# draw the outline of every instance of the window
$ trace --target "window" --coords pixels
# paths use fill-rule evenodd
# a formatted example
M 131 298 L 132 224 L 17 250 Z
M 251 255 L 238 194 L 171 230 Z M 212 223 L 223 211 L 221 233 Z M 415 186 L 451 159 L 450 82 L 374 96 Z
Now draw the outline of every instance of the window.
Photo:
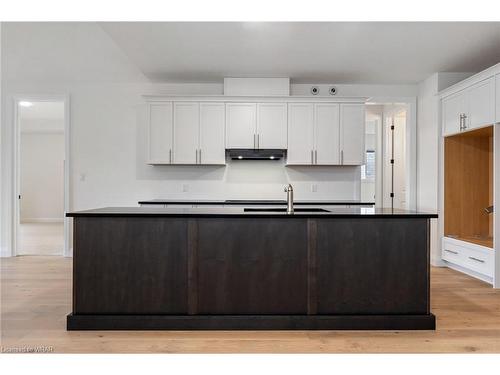
M 374 180 L 375 178 L 375 151 L 373 150 L 366 150 L 366 164 L 361 166 L 361 179 L 364 180 Z

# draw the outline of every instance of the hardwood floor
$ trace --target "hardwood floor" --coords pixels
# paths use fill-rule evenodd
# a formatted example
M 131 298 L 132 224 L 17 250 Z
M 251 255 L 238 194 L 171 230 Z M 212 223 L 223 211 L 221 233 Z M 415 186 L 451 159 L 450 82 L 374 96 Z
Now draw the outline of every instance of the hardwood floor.
M 65 330 L 65 317 L 71 310 L 71 259 L 59 257 L 22 257 L 1 259 L 1 344 L 3 352 L 12 348 L 47 346 L 53 347 L 54 352 L 80 353 L 391 353 L 500 352 L 500 290 L 494 290 L 489 285 L 449 269 L 432 268 L 432 310 L 437 318 L 437 331 L 227 331 L 75 331 L 69 332 Z

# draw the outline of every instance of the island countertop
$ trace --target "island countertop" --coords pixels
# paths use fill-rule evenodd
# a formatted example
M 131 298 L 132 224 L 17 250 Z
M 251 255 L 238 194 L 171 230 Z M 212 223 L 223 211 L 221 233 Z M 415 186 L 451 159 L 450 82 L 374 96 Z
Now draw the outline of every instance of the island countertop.
M 250 207 L 199 207 L 195 208 L 189 207 L 168 208 L 162 207 L 107 207 L 66 213 L 66 217 L 204 217 L 208 218 L 215 217 L 239 217 L 260 218 L 264 217 L 297 218 L 402 218 L 437 218 L 438 214 L 432 213 L 386 208 L 362 207 L 340 208 L 324 207 L 322 211 L 312 211 L 316 208 L 300 208 L 296 207 L 294 214 L 288 214 L 285 210 L 281 211 L 272 208 L 255 211 Z
M 286 205 L 286 200 L 274 199 L 234 199 L 220 200 L 198 199 L 192 199 L 188 200 L 180 199 L 152 199 L 150 200 L 143 200 L 137 203 L 141 205 L 187 205 L 191 204 L 194 205 L 272 205 Z M 358 200 L 295 200 L 293 205 L 323 205 L 327 206 L 334 205 L 352 205 L 367 206 L 374 205 L 374 202 L 366 202 Z

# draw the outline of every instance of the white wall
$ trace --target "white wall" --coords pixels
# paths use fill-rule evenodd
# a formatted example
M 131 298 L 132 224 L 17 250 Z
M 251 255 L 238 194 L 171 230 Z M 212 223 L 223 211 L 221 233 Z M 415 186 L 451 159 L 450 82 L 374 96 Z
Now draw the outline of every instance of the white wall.
M 64 133 L 46 133 L 24 132 L 21 135 L 21 163 L 20 186 L 21 190 L 20 215 L 21 222 L 49 221 L 63 221 L 63 200 L 64 196 L 63 185 L 64 150 Z
M 8 250 L 12 235 L 11 218 L 13 213 L 12 200 L 12 145 L 13 95 L 26 94 L 33 95 L 68 94 L 71 102 L 71 165 L 70 188 L 71 209 L 76 210 L 104 206 L 135 205 L 138 200 L 156 198 L 283 198 L 282 187 L 287 181 L 294 184 L 296 199 L 360 199 L 360 167 L 284 167 L 282 162 L 232 162 L 226 167 L 149 166 L 145 164 L 145 108 L 141 94 L 222 94 L 223 83 L 155 84 L 148 81 L 129 61 L 96 24 L 64 24 L 40 26 L 11 24 L 2 31 L 2 47 L 7 43 L 6 54 L 2 55 L 4 71 L 2 109 L 6 111 L 6 120 L 2 124 L 2 223 L 2 247 Z M 416 95 L 416 85 L 338 85 L 339 95 L 352 96 L 407 97 Z M 310 84 L 293 85 L 291 89 L 293 95 L 312 95 L 308 92 Z M 311 193 L 311 183 L 318 184 L 317 192 Z M 23 48 L 16 48 L 19 38 L 23 40 Z M 182 192 L 184 184 L 189 184 L 189 192 Z M 51 46 L 45 49 L 39 46 Z
M 417 137 L 417 209 L 421 211 L 438 212 L 439 208 L 439 147 L 441 135 L 440 124 L 440 116 L 438 92 L 453 84 L 470 76 L 470 73 L 435 73 L 422 82 L 418 86 L 418 110 L 417 114 L 418 118 Z M 432 220 L 431 229 L 431 264 L 439 266 L 445 265 L 441 259 L 441 241 L 438 237 L 438 228 L 441 218 L 437 220 Z

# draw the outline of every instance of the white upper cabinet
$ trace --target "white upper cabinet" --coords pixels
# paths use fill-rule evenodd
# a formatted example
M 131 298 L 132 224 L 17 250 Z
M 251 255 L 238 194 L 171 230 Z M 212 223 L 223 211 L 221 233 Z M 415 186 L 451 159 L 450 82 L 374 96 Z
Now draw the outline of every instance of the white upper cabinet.
M 148 147 L 147 164 L 167 164 L 171 163 L 172 141 L 172 102 L 166 102 L 164 103 L 149 103 L 147 108 L 148 112 Z
M 233 149 L 235 148 L 248 149 L 257 147 L 256 142 L 257 135 L 256 132 L 256 103 L 226 103 L 226 148 Z
M 365 161 L 365 105 L 361 104 L 341 104 L 340 107 L 341 111 L 340 115 L 341 131 L 341 161 L 342 165 L 362 165 Z
M 314 105 L 309 103 L 288 103 L 288 139 L 287 164 L 295 164 L 312 165 L 314 162 L 314 156 L 313 152 L 314 146 Z
M 174 123 L 173 136 L 174 140 L 173 151 L 173 157 L 172 159 L 174 164 L 197 164 L 199 144 L 199 104 L 190 102 L 185 103 L 181 102 L 174 102 Z
M 468 112 L 465 125 L 467 130 L 494 124 L 495 122 L 495 83 L 494 76 L 488 79 L 473 85 L 468 91 Z
M 199 164 L 225 164 L 225 146 L 224 142 L 225 120 L 225 107 L 224 103 L 200 103 L 200 134 L 198 160 Z
M 453 135 L 461 132 L 494 124 L 495 120 L 495 81 L 494 77 L 490 77 L 458 92 L 442 99 L 442 113 L 443 135 Z
M 362 165 L 364 161 L 364 144 L 365 110 L 364 104 L 352 104 L 318 103 L 314 104 L 300 103 L 289 103 L 288 108 L 288 141 L 287 164 L 294 165 Z
M 336 165 L 340 164 L 340 132 L 339 109 L 339 104 L 324 103 L 314 104 L 315 110 L 314 131 L 315 135 L 314 160 L 314 164 L 323 165 Z
M 287 149 L 287 103 L 257 103 L 257 141 L 256 148 L 263 149 Z
M 466 109 L 466 92 L 460 92 L 443 99 L 442 104 L 442 110 L 443 132 L 444 135 L 449 135 L 457 133 L 462 131 L 464 122 L 463 116 L 465 115 Z

